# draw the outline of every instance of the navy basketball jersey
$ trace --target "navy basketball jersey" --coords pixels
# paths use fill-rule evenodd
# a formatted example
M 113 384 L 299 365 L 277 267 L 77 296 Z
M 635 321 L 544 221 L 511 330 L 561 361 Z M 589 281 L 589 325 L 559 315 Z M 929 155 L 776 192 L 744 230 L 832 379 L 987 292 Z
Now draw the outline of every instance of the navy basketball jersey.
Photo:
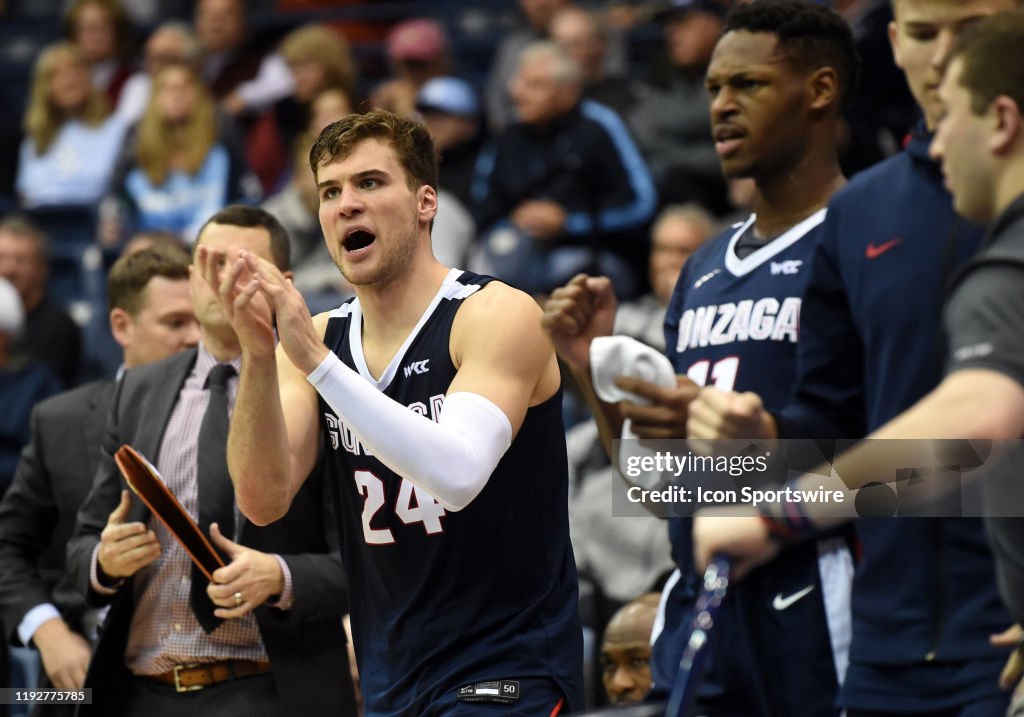
M 769 409 L 781 407 L 788 399 L 795 375 L 795 361 L 801 303 L 810 273 L 818 231 L 827 210 L 822 209 L 740 260 L 734 248 L 745 233 L 753 231 L 754 215 L 706 243 L 689 259 L 676 286 L 666 314 L 666 351 L 677 372 L 689 376 L 695 383 L 727 390 L 758 392 Z
M 666 316 L 666 352 L 678 374 L 688 375 L 695 383 L 728 391 L 756 391 L 770 410 L 787 403 L 796 375 L 796 354 L 801 306 L 826 209 L 822 209 L 740 260 L 734 249 L 747 232 L 753 231 L 754 215 L 704 244 L 687 262 L 675 288 Z M 824 586 L 805 604 L 782 615 L 772 604 L 772 596 L 780 586 L 787 596 L 795 591 L 788 582 L 818 584 L 818 560 L 834 560 L 830 555 L 819 559 L 817 546 L 811 544 L 772 564 L 769 572 L 753 572 L 736 591 L 744 595 L 743 604 L 752 617 L 737 620 L 731 611 L 740 609 L 734 595 L 712 638 L 717 649 L 726 651 L 721 665 L 707 682 L 702 699 L 723 700 L 712 712 L 737 699 L 745 703 L 738 709 L 745 714 L 834 714 L 835 685 L 829 627 L 817 601 L 834 588 Z M 693 604 L 701 583 L 693 565 L 692 522 L 690 518 L 670 518 L 668 528 L 673 558 L 680 571 L 664 601 L 665 628 L 652 649 L 652 673 L 658 690 L 670 690 L 677 671 Z M 758 657 L 744 649 L 729 647 L 750 642 L 755 628 L 762 641 L 783 644 L 800 659 L 807 658 L 821 674 L 800 673 L 802 681 L 813 686 L 809 696 L 770 672 L 785 663 L 767 651 Z M 765 669 L 771 677 L 763 690 L 749 690 L 751 675 L 760 675 Z M 796 627 L 779 617 L 802 621 Z M 730 643 L 738 633 L 743 641 Z M 794 694 L 800 709 L 793 708 Z
M 685 374 L 696 383 L 729 391 L 752 391 L 760 395 L 768 410 L 782 407 L 789 398 L 796 373 L 795 364 L 801 302 L 808 281 L 820 227 L 827 211 L 823 208 L 740 260 L 734 248 L 746 232 L 753 231 L 755 214 L 705 243 L 688 260 L 673 292 L 665 318 L 666 353 L 678 374 Z M 669 520 L 673 557 L 682 569 L 693 562 L 689 520 Z
M 327 440 L 326 468 L 337 486 L 342 553 L 348 577 L 353 630 L 367 717 L 433 715 L 430 706 L 466 685 L 493 680 L 548 677 L 556 682 L 571 709 L 580 709 L 582 644 L 577 608 L 577 574 L 569 540 L 567 510 L 567 463 L 560 393 L 528 410 L 522 427 L 479 495 L 463 511 L 447 512 L 431 495 L 381 464 L 321 398 L 321 426 Z M 369 374 L 362 350 L 362 317 L 358 298 L 331 312 L 324 340 L 343 362 L 392 399 L 430 419 L 437 420 L 455 372 L 449 349 L 451 327 L 462 302 L 484 287 L 492 279 L 453 268 L 415 328 L 378 381 Z

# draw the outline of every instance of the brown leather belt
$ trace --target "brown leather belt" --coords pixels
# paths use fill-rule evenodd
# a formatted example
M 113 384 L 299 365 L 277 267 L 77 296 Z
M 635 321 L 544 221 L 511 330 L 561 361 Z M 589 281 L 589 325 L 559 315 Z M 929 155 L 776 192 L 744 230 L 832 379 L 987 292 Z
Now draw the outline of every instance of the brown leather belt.
M 205 663 L 194 663 L 178 665 L 168 672 L 147 676 L 148 678 L 161 683 L 174 686 L 177 692 L 195 691 L 230 680 L 270 673 L 270 663 L 265 661 L 229 660 L 219 662 Z

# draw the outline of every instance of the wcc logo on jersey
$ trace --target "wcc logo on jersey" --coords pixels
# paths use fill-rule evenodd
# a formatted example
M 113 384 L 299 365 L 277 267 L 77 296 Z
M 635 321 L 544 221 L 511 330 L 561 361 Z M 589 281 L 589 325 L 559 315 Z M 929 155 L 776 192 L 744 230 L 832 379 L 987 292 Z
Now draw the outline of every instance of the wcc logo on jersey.
M 781 301 L 773 296 L 755 300 L 750 299 L 726 303 L 708 305 L 686 310 L 679 321 L 676 351 L 682 353 L 688 349 L 729 344 L 736 342 L 759 341 L 797 342 L 801 301 L 800 297 L 785 297 Z
M 404 375 L 407 378 L 413 375 L 421 375 L 429 372 L 429 359 L 416 361 L 403 367 Z
M 802 260 L 787 260 L 779 262 L 770 262 L 770 272 L 772 276 L 783 275 L 797 275 L 803 262 Z

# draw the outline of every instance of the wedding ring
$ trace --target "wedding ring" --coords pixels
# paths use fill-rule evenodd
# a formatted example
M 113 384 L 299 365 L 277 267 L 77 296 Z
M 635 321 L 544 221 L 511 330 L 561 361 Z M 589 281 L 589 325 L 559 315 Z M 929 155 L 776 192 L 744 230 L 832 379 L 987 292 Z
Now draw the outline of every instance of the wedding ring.
M 234 595 L 235 603 L 236 607 L 240 606 L 243 601 L 243 596 L 241 592 L 235 592 Z

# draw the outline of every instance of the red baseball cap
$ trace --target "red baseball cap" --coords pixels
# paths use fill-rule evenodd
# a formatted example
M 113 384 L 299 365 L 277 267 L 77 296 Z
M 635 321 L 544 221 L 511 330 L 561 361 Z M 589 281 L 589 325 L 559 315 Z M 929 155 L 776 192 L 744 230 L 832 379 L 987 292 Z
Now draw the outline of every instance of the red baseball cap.
M 425 62 L 438 59 L 445 51 L 448 45 L 448 38 L 442 26 L 434 20 L 419 18 L 401 22 L 392 28 L 388 35 L 386 44 L 388 56 L 395 61 L 412 61 Z

